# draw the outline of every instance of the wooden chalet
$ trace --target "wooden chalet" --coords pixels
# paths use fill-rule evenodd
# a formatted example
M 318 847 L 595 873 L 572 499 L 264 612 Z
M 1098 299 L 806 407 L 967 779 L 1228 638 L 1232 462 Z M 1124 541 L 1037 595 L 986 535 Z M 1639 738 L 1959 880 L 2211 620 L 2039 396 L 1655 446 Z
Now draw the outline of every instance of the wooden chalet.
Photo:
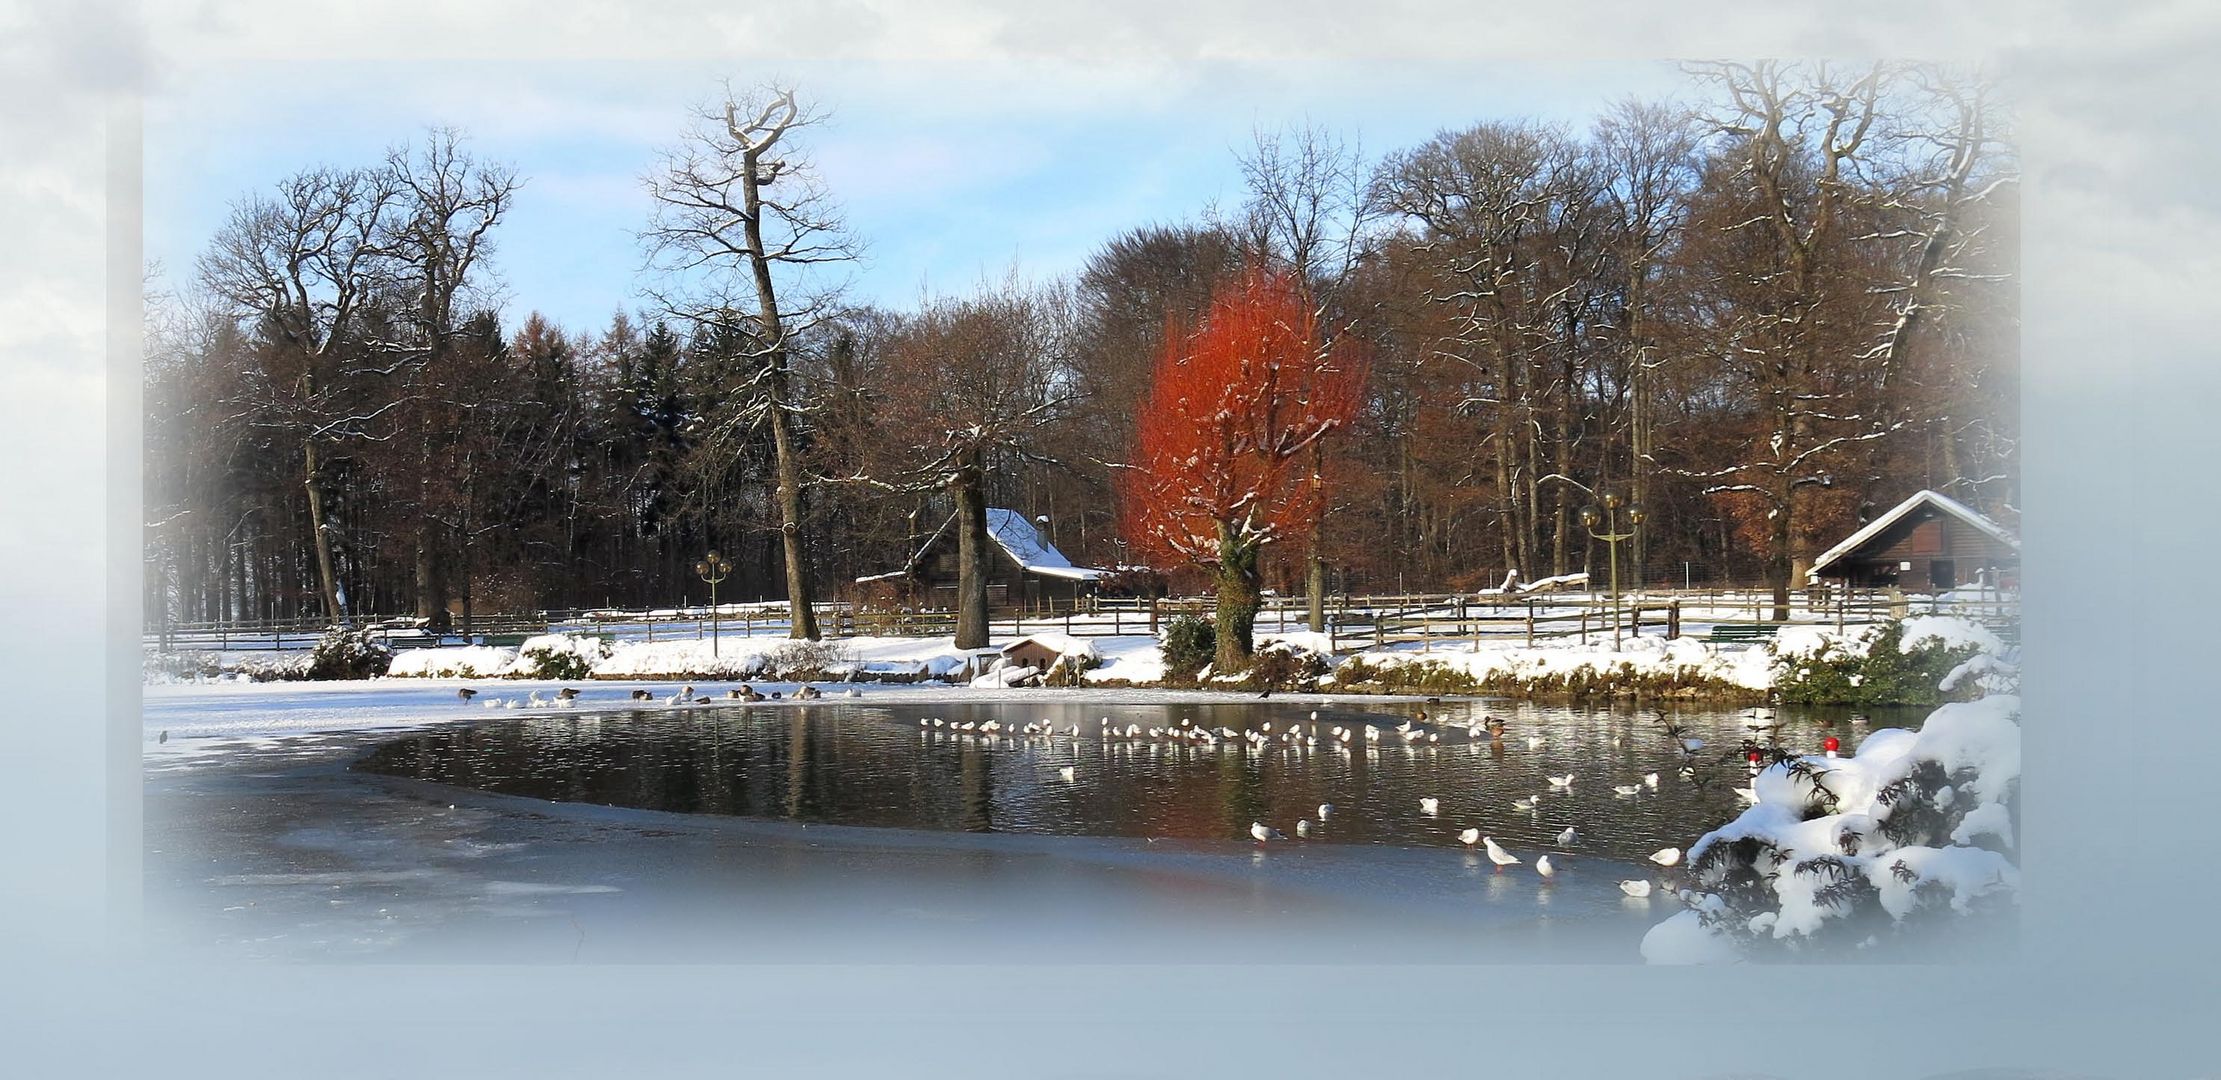
M 1112 571 L 1075 566 L 1020 513 L 1004 508 L 987 508 L 986 515 L 990 542 L 988 602 L 992 610 L 1070 610 Z M 913 554 L 902 569 L 856 579 L 859 584 L 885 584 L 920 608 L 948 610 L 956 608 L 959 542 L 953 513 Z
M 1933 491 L 1922 490 L 1864 526 L 1816 558 L 1808 572 L 1808 580 L 1816 585 L 1829 578 L 1856 588 L 1895 588 L 1916 592 L 1942 592 L 1962 585 L 1981 584 L 2010 589 L 2018 588 L 2019 540 L 2002 526 L 1958 502 Z

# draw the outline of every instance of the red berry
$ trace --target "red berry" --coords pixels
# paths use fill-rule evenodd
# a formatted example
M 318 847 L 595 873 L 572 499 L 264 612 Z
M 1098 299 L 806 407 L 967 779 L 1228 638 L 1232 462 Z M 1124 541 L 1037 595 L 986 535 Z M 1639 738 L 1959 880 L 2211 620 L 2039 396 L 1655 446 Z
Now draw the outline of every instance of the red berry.
M 1828 752 L 1834 752 L 1840 749 L 1840 740 L 1836 737 L 1831 735 L 1824 738 L 1822 745 L 1824 750 Z

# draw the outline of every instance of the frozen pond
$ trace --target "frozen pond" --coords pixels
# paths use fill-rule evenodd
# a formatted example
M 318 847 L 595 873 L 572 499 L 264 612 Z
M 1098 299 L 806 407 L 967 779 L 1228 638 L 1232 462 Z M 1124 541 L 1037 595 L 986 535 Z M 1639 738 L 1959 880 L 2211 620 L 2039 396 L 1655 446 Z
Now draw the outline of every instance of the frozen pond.
M 1475 826 L 1528 859 L 1543 849 L 1636 862 L 1663 846 L 1681 846 L 1735 815 L 1749 774 L 1736 750 L 1750 737 L 1813 753 L 1831 733 L 1849 750 L 1874 726 L 1917 726 L 1925 711 L 1780 710 L 1776 731 L 1754 731 L 1744 710 L 1553 706 L 1480 701 L 1109 705 L 1063 702 L 1045 691 L 1038 702 L 973 704 L 836 703 L 646 707 L 616 712 L 546 711 L 424 731 L 382 745 L 355 766 L 360 770 L 556 801 L 788 821 L 949 831 L 1111 836 L 1204 841 L 1247 840 L 1251 822 L 1264 822 L 1299 843 L 1455 848 L 1460 830 Z M 1422 715 L 1436 737 L 1407 741 L 1398 728 Z M 1242 733 L 1210 743 L 1173 733 L 1196 728 Z M 1470 734 L 1467 726 L 1492 716 L 1504 722 L 1500 736 Z M 1706 745 L 1690 754 L 1666 731 L 1669 723 Z M 1331 733 L 1338 726 L 1354 732 L 1346 745 Z M 1024 733 L 1044 721 L 1053 735 Z M 1569 826 L 1579 839 L 1558 841 Z

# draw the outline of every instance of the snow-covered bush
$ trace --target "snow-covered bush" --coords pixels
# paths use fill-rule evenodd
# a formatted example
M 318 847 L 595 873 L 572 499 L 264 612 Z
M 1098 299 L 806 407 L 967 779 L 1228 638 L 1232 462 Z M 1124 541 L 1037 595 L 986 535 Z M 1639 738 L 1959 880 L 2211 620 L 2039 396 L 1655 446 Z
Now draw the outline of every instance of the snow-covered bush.
M 800 681 L 824 681 L 846 677 L 855 666 L 856 659 L 851 649 L 840 641 L 795 639 L 785 642 L 767 654 L 765 666 L 771 676 L 782 679 Z
M 2020 759 L 2019 698 L 1996 694 L 1978 701 L 1947 704 L 1933 712 L 1919 732 L 1888 728 L 1871 733 L 1849 758 L 1780 755 L 1752 781 L 1757 801 L 1735 820 L 1703 837 L 1687 851 L 1681 898 L 1689 909 L 1653 928 L 1642 943 L 1645 959 L 1661 963 L 1824 955 L 1959 936 L 1995 923 L 1969 924 L 1965 917 L 1995 918 L 2016 903 L 2019 877 L 2016 861 Z
M 1212 663 L 1216 653 L 1216 630 L 1212 621 L 1193 615 L 1178 615 L 1167 621 L 1161 632 L 1162 653 L 1165 676 L 1169 680 L 1187 681 L 1196 679 L 1204 668 Z
M 395 655 L 385 674 L 392 678 L 489 678 L 508 674 L 516 661 L 515 653 L 508 648 L 495 646 L 453 646 L 403 650 Z
M 1287 640 L 1272 640 L 1257 647 L 1249 673 L 1249 689 L 1315 690 L 1321 677 L 1333 670 L 1329 659 L 1307 645 Z
M 520 646 L 516 660 L 508 673 L 511 677 L 565 680 L 578 680 L 591 677 L 596 665 L 611 655 L 611 643 L 602 637 L 584 634 L 549 634 L 526 639 Z
M 335 626 L 325 631 L 311 651 L 298 677 L 315 680 L 372 678 L 386 674 L 393 658 L 393 650 L 382 641 L 375 639 L 369 629 L 351 629 Z
M 1894 705 L 1932 705 L 1972 695 L 1977 686 L 1968 680 L 1946 680 L 1956 670 L 1976 656 L 1995 656 L 2005 649 L 1995 635 L 1976 623 L 1945 617 L 1922 617 L 1884 623 L 1842 635 L 1812 629 L 1793 637 L 1787 632 L 1774 645 L 1775 689 L 1780 701 L 1791 704 Z

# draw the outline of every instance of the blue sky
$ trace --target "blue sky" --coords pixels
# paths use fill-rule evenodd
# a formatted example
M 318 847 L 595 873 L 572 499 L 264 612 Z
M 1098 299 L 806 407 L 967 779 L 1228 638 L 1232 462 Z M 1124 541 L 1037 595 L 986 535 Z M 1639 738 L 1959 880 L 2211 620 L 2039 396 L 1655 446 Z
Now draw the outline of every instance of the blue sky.
M 1356 61 L 1083 66 L 1045 61 L 919 61 L 728 67 L 679 62 L 267 63 L 178 77 L 149 97 L 146 128 L 146 251 L 173 281 L 184 277 L 232 201 L 307 166 L 374 164 L 389 146 L 441 124 L 461 128 L 477 156 L 513 163 L 526 179 L 495 254 L 509 327 L 535 308 L 569 328 L 592 328 L 640 302 L 638 231 L 651 213 L 640 179 L 685 126 L 691 104 L 715 96 L 724 77 L 741 86 L 772 75 L 792 80 L 833 115 L 811 134 L 810 148 L 866 252 L 852 273 L 852 298 L 906 306 L 926 290 L 958 292 L 1014 266 L 1027 278 L 1070 273 L 1103 241 L 1129 226 L 1194 219 L 1214 201 L 1231 206 L 1243 197 L 1233 150 L 1247 145 L 1255 128 L 1311 121 L 1360 141 L 1368 157 L 1416 143 L 1438 130 L 1490 118 L 1536 117 L 1583 125 L 1617 97 L 1678 95 L 1686 83 L 1673 64 Z

